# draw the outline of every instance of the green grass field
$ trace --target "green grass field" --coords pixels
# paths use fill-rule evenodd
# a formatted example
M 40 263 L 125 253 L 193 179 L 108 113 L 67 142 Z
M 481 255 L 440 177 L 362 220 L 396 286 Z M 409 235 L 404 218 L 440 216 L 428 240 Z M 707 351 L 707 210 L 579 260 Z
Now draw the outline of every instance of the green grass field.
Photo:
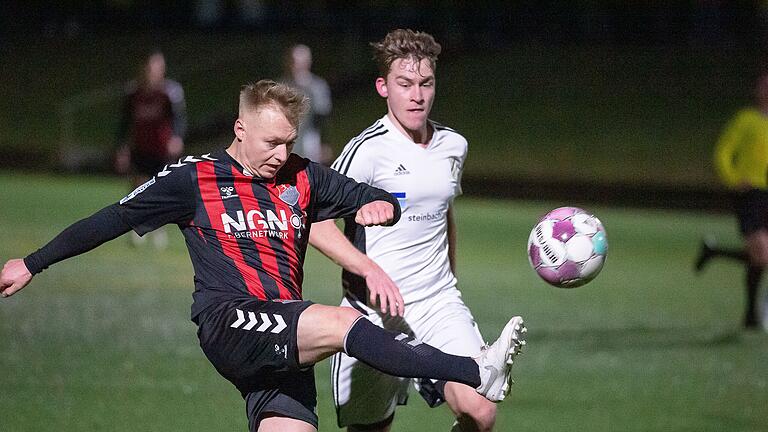
M 523 314 L 530 329 L 528 350 L 516 365 L 513 395 L 499 406 L 498 431 L 768 431 L 768 335 L 739 329 L 743 304 L 740 267 L 727 262 L 714 262 L 701 276 L 693 275 L 691 266 L 701 234 L 714 233 L 726 243 L 739 243 L 731 216 L 633 209 L 591 208 L 605 224 L 611 249 L 601 276 L 583 289 L 563 290 L 546 286 L 530 270 L 525 253 L 528 231 L 538 216 L 555 206 L 576 203 L 490 201 L 462 198 L 457 203 L 459 226 L 459 276 L 464 295 L 487 339 L 493 339 L 511 314 Z M 132 431 L 246 430 L 243 404 L 236 390 L 212 369 L 197 346 L 194 324 L 187 320 L 192 290 L 191 267 L 180 234 L 174 233 L 168 251 L 130 248 L 124 237 L 43 272 L 21 293 L 0 303 L 0 431 Z M 112 178 L 47 176 L 7 172 L 0 174 L 0 260 L 26 255 L 72 222 L 118 199 L 126 191 L 122 181 Z M 448 431 L 452 421 L 446 407 L 429 410 L 417 395 L 397 414 L 394 431 Z M 307 260 L 306 298 L 334 305 L 339 299 L 338 269 L 312 251 Z M 336 430 L 328 377 L 327 361 L 317 365 L 320 431 Z

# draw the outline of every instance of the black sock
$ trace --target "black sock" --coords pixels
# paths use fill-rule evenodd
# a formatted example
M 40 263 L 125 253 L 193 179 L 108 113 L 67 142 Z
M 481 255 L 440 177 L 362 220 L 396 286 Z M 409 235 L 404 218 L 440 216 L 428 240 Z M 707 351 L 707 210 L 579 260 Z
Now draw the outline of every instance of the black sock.
M 714 257 L 721 257 L 728 258 L 739 261 L 747 263 L 749 259 L 745 249 L 711 248 L 711 255 Z
M 763 272 L 763 267 L 751 265 L 747 269 L 746 288 L 747 294 L 746 299 L 745 326 L 757 326 L 757 296 L 760 282 Z
M 480 381 L 478 364 L 471 357 L 464 357 L 447 354 L 433 347 L 404 334 L 383 329 L 364 318 L 360 318 L 350 329 L 345 340 L 345 350 L 347 354 L 382 372 L 395 376 L 410 378 L 427 378 L 457 382 L 476 388 L 480 385 Z

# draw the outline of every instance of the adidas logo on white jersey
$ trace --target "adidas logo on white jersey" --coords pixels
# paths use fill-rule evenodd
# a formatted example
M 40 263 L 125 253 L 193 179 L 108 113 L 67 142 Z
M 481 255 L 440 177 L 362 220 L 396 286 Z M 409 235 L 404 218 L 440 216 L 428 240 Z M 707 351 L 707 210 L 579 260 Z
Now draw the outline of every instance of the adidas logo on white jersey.
M 395 176 L 404 175 L 410 174 L 410 172 L 403 164 L 399 164 L 394 173 Z

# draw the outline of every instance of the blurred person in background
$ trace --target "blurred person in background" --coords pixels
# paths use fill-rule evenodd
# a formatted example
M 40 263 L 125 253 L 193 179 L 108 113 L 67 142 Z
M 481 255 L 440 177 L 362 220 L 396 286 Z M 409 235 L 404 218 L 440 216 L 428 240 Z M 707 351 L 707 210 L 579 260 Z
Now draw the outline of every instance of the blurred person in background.
M 510 319 L 498 340 L 475 357 L 451 355 L 399 332 L 382 329 L 363 318 L 360 312 L 350 307 L 326 306 L 303 300 L 304 261 L 311 224 L 331 218 L 351 217 L 363 226 L 394 225 L 402 215 L 395 197 L 383 190 L 361 183 L 291 152 L 300 120 L 308 105 L 306 97 L 291 87 L 265 79 L 241 88 L 238 117 L 233 127 L 234 137 L 229 147 L 197 157 L 185 156 L 119 201 L 69 226 L 46 245 L 22 259 L 9 259 L 0 273 L 0 297 L 12 296 L 31 282 L 33 276 L 59 261 L 85 253 L 131 230 L 143 235 L 167 224 L 175 224 L 183 233 L 195 274 L 191 319 L 197 325 L 200 348 L 216 370 L 242 393 L 250 432 L 316 432 L 318 424 L 314 364 L 341 350 L 384 373 L 412 377 L 426 377 L 461 382 L 490 400 L 501 401 L 508 388 L 511 356 L 520 348 L 523 329 L 520 317 Z
M 701 271 L 711 258 L 724 257 L 737 260 L 744 263 L 746 270 L 746 305 L 743 324 L 745 328 L 756 328 L 761 324 L 768 331 L 768 317 L 758 301 L 760 284 L 765 267 L 768 263 L 768 73 L 764 73 L 758 80 L 755 89 L 755 104 L 739 111 L 727 124 L 715 148 L 715 164 L 718 176 L 726 186 L 736 193 L 735 208 L 740 230 L 744 240 L 744 248 L 727 248 L 717 245 L 716 241 L 710 237 L 705 238 L 695 265 L 697 271 Z
M 131 190 L 146 182 L 167 165 L 176 161 L 182 154 L 184 147 L 183 138 L 187 128 L 186 108 L 183 88 L 179 83 L 166 77 L 166 62 L 163 53 L 159 51 L 153 51 L 146 58 L 140 69 L 138 78 L 128 83 L 126 87 L 122 113 L 117 136 L 119 147 L 116 156 L 116 172 L 123 174 L 129 174 Z M 151 241 L 156 248 L 164 248 L 167 244 L 167 233 L 163 229 L 151 234 Z M 143 238 L 132 234 L 131 243 L 135 245 L 144 242 Z
M 442 47 L 428 33 L 400 29 L 391 31 L 381 42 L 372 44 L 379 71 L 375 84 L 376 91 L 386 101 L 387 113 L 350 141 L 331 167 L 360 182 L 390 191 L 397 197 L 403 214 L 399 223 L 388 229 L 366 228 L 347 217 L 343 234 L 333 220 L 317 223 L 310 231 L 310 244 L 343 267 L 342 282 L 344 297 L 340 305 L 355 308 L 377 326 L 402 332 L 454 355 L 476 356 L 483 350 L 484 342 L 470 311 L 464 303 L 456 280 L 456 225 L 454 220 L 453 201 L 461 192 L 461 175 L 468 148 L 466 139 L 454 130 L 429 119 L 436 87 L 435 68 Z M 339 353 L 332 358 L 332 385 L 339 426 L 351 431 L 389 431 L 397 406 L 406 403 L 411 379 L 383 374 L 347 354 Z M 497 407 L 465 384 L 423 379 L 414 382 L 427 403 L 433 407 L 446 402 L 455 415 L 454 431 L 488 431 L 494 427 Z
M 327 165 L 330 161 L 332 156 L 330 147 L 324 142 L 323 129 L 332 109 L 331 92 L 326 80 L 311 72 L 312 60 L 312 52 L 308 46 L 301 44 L 291 46 L 286 52 L 284 60 L 284 74 L 281 81 L 299 90 L 310 99 L 310 108 L 299 130 L 299 134 L 294 147 L 293 152 L 314 161 Z

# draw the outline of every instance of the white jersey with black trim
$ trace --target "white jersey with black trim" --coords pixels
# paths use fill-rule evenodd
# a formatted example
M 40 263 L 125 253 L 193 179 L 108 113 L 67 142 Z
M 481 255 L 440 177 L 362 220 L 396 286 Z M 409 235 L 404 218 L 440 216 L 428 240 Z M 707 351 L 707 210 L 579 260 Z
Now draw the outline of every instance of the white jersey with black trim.
M 406 304 L 426 298 L 438 291 L 456 286 L 456 279 L 451 270 L 448 257 L 447 212 L 455 197 L 461 194 L 460 181 L 468 146 L 465 138 L 455 131 L 430 120 L 434 133 L 426 148 L 416 144 L 396 128 L 386 114 L 347 144 L 331 168 L 354 179 L 388 191 L 398 199 L 402 212 L 401 220 L 392 227 L 363 227 L 354 223 L 353 219 L 346 219 L 345 234 L 352 243 L 382 267 L 398 286 Z M 343 283 L 348 297 L 366 300 L 364 280 L 345 271 L 343 275 Z

